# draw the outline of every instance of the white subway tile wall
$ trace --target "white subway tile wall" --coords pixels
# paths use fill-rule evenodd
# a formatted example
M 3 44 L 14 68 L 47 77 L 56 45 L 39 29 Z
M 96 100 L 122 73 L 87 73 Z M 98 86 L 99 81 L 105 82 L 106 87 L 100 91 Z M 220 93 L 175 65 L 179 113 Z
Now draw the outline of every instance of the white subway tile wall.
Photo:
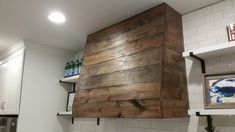
M 226 26 L 232 23 L 235 23 L 235 0 L 226 0 L 216 4 L 194 12 L 187 14 L 183 16 L 183 23 L 184 39 L 185 51 L 196 49 L 223 43 L 228 41 Z M 201 69 L 199 62 L 186 59 L 186 67 L 188 83 L 188 91 L 189 95 L 190 109 L 204 109 L 203 91 L 203 87 Z M 206 62 L 206 69 L 207 73 L 220 73 L 232 71 L 235 71 L 235 55 L 228 56 L 222 56 L 205 60 Z M 235 132 L 235 125 L 231 119 L 235 116 L 214 116 L 215 123 L 213 124 L 217 127 L 216 130 L 218 132 Z M 206 121 L 199 120 L 198 131 L 203 130 L 203 124 L 206 125 Z M 195 125 L 192 129 L 198 125 L 191 122 L 196 122 L 190 120 L 190 126 Z M 195 24 L 195 22 L 199 22 L 201 24 Z M 189 32 L 193 31 L 193 33 Z
M 223 43 L 228 41 L 226 26 L 232 23 L 235 23 L 235 0 L 226 0 L 219 3 L 205 8 L 185 15 L 183 17 L 183 25 L 184 37 L 185 51 L 201 48 L 218 44 Z M 190 106 L 191 109 L 198 109 L 203 108 L 203 100 L 202 96 L 203 92 L 202 85 L 202 76 L 199 62 L 193 62 L 192 60 L 186 59 L 186 68 L 188 80 L 188 87 Z M 206 67 L 207 73 L 217 73 L 233 71 L 235 68 L 235 56 L 224 56 L 213 58 L 206 60 Z M 197 91 L 194 90 L 197 89 Z
M 76 118 L 74 124 L 71 124 L 70 131 L 71 132 L 206 132 L 205 128 L 207 124 L 206 119 L 205 117 L 201 117 L 199 118 L 195 116 L 190 117 L 192 118 L 186 118 L 164 119 L 117 119 L 103 119 L 103 117 L 100 121 L 100 125 L 98 126 L 95 118 L 79 118 L 81 119 Z M 214 132 L 235 132 L 235 116 L 213 116 L 213 123 L 215 127 L 216 125 L 216 131 Z
M 209 46 L 229 41 L 227 38 L 226 26 L 232 23 L 235 23 L 235 0 L 226 0 L 216 4 L 190 13 L 183 16 L 184 43 L 186 51 Z M 70 132 L 206 132 L 204 128 L 206 127 L 207 123 L 204 117 L 199 118 L 195 116 L 190 117 L 173 119 L 106 119 L 101 119 L 99 127 L 96 124 L 96 119 L 90 118 L 83 118 L 75 119 L 75 124 L 71 125 Z M 186 62 L 186 67 L 188 82 L 188 91 L 189 95 L 190 109 L 198 109 L 203 108 L 203 91 L 202 76 L 199 62 L 194 62 L 187 59 Z M 206 60 L 206 66 L 207 73 L 224 72 L 231 71 L 235 71 L 235 55 L 233 56 L 224 56 L 213 58 Z M 216 132 L 235 132 L 235 116 L 214 116 L 214 124 L 216 127 Z

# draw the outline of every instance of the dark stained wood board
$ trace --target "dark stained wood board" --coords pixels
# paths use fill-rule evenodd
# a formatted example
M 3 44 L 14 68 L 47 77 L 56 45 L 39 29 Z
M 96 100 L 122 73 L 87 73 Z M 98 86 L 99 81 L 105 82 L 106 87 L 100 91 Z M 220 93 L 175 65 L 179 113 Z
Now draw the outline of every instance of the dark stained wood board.
M 184 60 L 181 55 L 183 50 L 183 36 L 181 15 L 166 4 L 161 4 L 144 12 L 92 34 L 88 36 L 84 56 L 84 60 L 78 84 L 73 106 L 73 117 L 95 117 L 118 118 L 163 118 L 182 117 L 187 116 L 188 103 L 186 83 L 186 78 Z
M 79 85 L 81 88 L 82 89 L 91 89 L 98 88 L 115 86 L 120 85 L 137 83 L 146 82 L 159 82 L 160 84 L 161 78 L 161 73 L 160 66 L 159 64 L 155 64 L 153 65 L 149 65 L 141 67 L 131 69 L 127 70 L 123 70 L 116 72 L 105 74 L 94 76 L 87 77 L 79 79 Z
M 116 101 L 132 100 L 139 99 L 160 99 L 160 83 L 154 82 L 156 83 L 150 82 L 148 83 L 139 83 L 124 85 L 114 86 L 105 88 L 101 88 L 85 90 L 79 90 L 79 92 L 77 94 L 77 101 L 79 104 L 86 103 L 97 102 Z
M 160 47 L 162 44 L 163 40 L 163 36 L 160 34 L 155 34 L 155 37 L 147 37 L 147 38 L 132 42 L 126 42 L 125 45 L 121 45 L 117 47 L 111 48 L 95 54 L 89 55 L 91 56 L 86 56 L 84 59 L 84 66 L 98 64 L 96 63 L 100 63 L 111 60 L 121 57 L 127 56 L 130 55 L 143 51 L 147 49 L 158 47 Z
M 144 66 L 152 64 L 160 64 L 161 62 L 161 58 L 162 52 L 161 54 L 162 49 L 160 48 L 151 48 L 151 49 L 138 53 L 128 56 L 126 56 L 115 59 L 98 64 L 89 66 L 84 66 L 82 70 L 83 70 L 83 75 L 82 73 L 81 77 L 86 77 L 93 76 L 110 73 L 115 72 L 122 70 L 126 70 L 130 69 Z
M 188 101 L 187 82 L 186 77 L 185 62 L 183 57 L 182 56 L 182 52 L 184 51 L 183 42 L 182 16 L 169 6 L 166 6 L 166 27 L 164 45 L 165 47 L 163 51 L 163 56 L 162 83 L 161 81 L 162 88 L 161 86 L 162 91 L 161 95 L 162 111 L 163 117 L 161 118 L 183 117 L 187 116 L 188 114 L 187 112 L 189 107 L 188 105 Z
M 73 116 L 78 117 L 97 117 L 98 114 L 100 116 L 98 117 L 113 118 L 132 118 L 136 117 L 141 118 L 161 118 L 161 112 L 160 101 L 158 100 L 130 100 L 126 101 L 106 102 L 90 103 L 76 104 L 77 102 L 75 101 L 75 105 L 79 105 L 79 107 L 75 107 L 73 110 L 74 112 Z
M 86 46 L 86 49 L 89 49 L 85 51 L 85 55 L 87 56 L 104 51 L 105 50 L 116 47 L 122 45 L 126 45 L 126 43 L 130 43 L 138 40 L 139 39 L 151 36 L 155 36 L 155 35 L 164 31 L 164 20 L 166 20 L 162 17 L 161 17 L 156 20 L 152 22 L 149 24 L 142 25 L 142 26 L 127 32 L 125 32 L 116 36 L 100 42 L 93 42 L 89 43 L 89 39 L 88 37 L 88 42 Z M 156 28 L 151 28 L 154 27 Z M 98 37 L 97 39 L 99 39 Z
M 167 48 L 166 49 L 165 47 L 164 52 L 163 74 L 161 85 L 162 85 L 161 90 L 162 88 L 161 97 L 162 107 L 163 117 L 176 117 L 180 116 L 182 117 L 187 116 L 188 104 L 188 95 L 187 97 L 188 91 L 187 93 L 186 77 L 184 59 L 181 54 L 177 53 L 177 52 Z

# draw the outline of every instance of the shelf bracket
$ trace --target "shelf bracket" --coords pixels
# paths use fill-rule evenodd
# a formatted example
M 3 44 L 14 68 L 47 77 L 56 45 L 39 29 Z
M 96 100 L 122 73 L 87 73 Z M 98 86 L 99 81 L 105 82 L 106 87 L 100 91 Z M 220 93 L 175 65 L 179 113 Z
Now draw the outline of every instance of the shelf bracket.
M 191 52 L 189 53 L 190 57 L 191 57 L 200 61 L 201 65 L 202 73 L 206 73 L 205 63 L 204 59 L 201 58 L 193 54 L 193 52 Z
M 60 83 L 70 84 L 74 84 L 75 83 L 71 82 L 62 81 L 60 79 Z
M 97 126 L 101 125 L 100 124 L 100 118 L 98 116 L 97 121 Z
M 0 115 L 0 117 L 5 117 L 8 118 L 6 117 L 11 118 L 18 118 L 18 115 Z
M 74 117 L 72 117 L 72 124 L 74 124 Z
M 211 115 L 201 115 L 200 112 L 196 112 L 196 116 L 202 116 L 207 117 L 207 125 L 209 125 L 205 128 L 207 131 L 208 132 L 214 132 L 215 128 L 213 125 L 213 117 L 212 119 Z
M 77 83 L 63 81 L 60 80 L 60 83 L 69 84 L 70 84 L 74 87 L 73 88 L 72 92 L 74 93 L 75 92 L 76 84 Z
M 76 85 L 76 83 L 63 81 L 60 80 L 59 82 L 61 83 L 70 84 L 72 85 L 72 92 L 75 93 Z M 74 123 L 74 117 L 72 117 L 72 121 L 71 121 L 73 125 Z

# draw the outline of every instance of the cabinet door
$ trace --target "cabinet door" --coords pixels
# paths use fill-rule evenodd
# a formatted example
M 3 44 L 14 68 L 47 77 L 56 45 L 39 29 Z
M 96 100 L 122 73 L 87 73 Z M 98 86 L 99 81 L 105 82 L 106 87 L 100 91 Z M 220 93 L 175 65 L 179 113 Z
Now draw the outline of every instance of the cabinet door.
M 4 97 L 2 99 L 2 112 L 0 114 L 18 114 L 19 112 L 20 99 L 21 93 L 22 82 L 23 66 L 24 54 L 23 52 L 11 58 L 5 63 L 5 66 L 1 71 L 0 75 L 4 82 L 3 81 L 4 86 L 0 88 L 0 92 L 3 91 L 2 95 L 0 96 Z
M 7 82 L 8 74 L 7 76 L 8 70 L 7 72 L 8 68 L 8 62 L 5 62 L 1 64 L 0 67 L 0 113 L 3 113 L 4 110 L 6 110 L 6 106 L 7 94 Z

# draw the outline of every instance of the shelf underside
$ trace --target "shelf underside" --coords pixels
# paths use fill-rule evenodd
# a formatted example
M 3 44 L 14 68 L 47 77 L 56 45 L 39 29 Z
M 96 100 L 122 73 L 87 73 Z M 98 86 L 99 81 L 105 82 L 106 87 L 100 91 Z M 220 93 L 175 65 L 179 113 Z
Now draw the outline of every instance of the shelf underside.
M 67 77 L 60 80 L 62 82 L 75 83 L 78 81 L 79 77 L 79 75 L 74 75 L 76 76 Z
M 190 115 L 194 115 L 197 113 L 195 112 L 200 112 L 201 115 L 235 115 L 235 109 L 196 109 L 194 110 L 188 110 L 188 114 Z
M 188 58 L 190 58 L 190 52 L 193 52 L 193 54 L 199 57 L 204 59 L 208 58 L 221 56 L 234 54 L 235 48 L 235 42 L 226 42 L 228 43 L 219 44 L 203 48 L 200 48 L 195 50 L 187 51 L 183 53 L 183 57 Z
M 72 116 L 72 112 L 60 112 L 56 114 L 59 116 Z

